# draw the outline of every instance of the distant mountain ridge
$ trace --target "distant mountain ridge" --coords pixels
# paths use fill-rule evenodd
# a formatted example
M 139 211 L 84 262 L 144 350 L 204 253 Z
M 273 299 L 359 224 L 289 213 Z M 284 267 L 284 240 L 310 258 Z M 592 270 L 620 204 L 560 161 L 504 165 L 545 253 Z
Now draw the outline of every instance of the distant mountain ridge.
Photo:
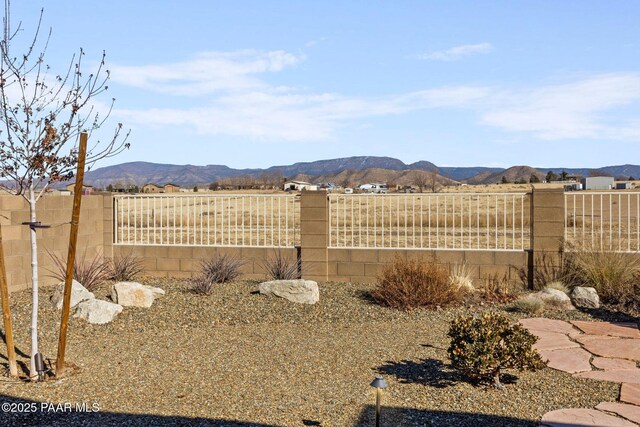
M 315 181 L 334 181 L 345 176 L 345 171 L 359 178 L 379 176 L 381 178 L 408 180 L 408 171 L 423 171 L 434 172 L 447 181 L 461 181 L 480 184 L 500 182 L 502 175 L 510 181 L 524 179 L 528 180 L 532 173 L 543 177 L 549 170 L 560 174 L 563 170 L 571 175 L 578 174 L 586 176 L 594 172 L 615 176 L 632 176 L 640 178 L 640 165 L 618 165 L 594 169 L 584 168 L 534 168 L 527 166 L 518 166 L 507 169 L 503 168 L 477 167 L 439 167 L 429 161 L 423 161 L 407 164 L 398 159 L 388 157 L 366 156 L 352 157 L 322 160 L 311 162 L 301 162 L 290 165 L 273 166 L 266 169 L 234 169 L 224 165 L 208 165 L 204 166 L 188 165 L 161 164 L 146 162 L 133 162 L 104 167 L 89 171 L 85 175 L 85 182 L 90 185 L 101 187 L 118 184 L 142 186 L 147 183 L 163 184 L 170 183 L 182 186 L 205 185 L 227 178 L 243 176 L 252 176 L 257 178 L 265 174 L 277 174 L 289 178 L 304 176 Z M 381 173 L 383 170 L 397 172 L 390 174 Z M 358 173 L 362 171 L 371 171 L 368 173 Z

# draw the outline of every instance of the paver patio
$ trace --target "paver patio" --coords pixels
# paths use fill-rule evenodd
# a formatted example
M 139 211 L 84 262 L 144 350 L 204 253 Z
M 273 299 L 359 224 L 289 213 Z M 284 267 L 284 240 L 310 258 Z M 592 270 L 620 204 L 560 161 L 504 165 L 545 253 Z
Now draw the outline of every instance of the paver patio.
M 592 409 L 588 408 L 562 409 L 549 412 L 542 417 L 541 425 L 550 427 L 559 426 L 567 427 L 574 426 L 638 426 L 640 422 L 640 369 L 637 364 L 640 360 L 640 331 L 636 323 L 621 323 L 574 321 L 570 322 L 541 318 L 522 319 L 520 323 L 539 339 L 535 347 L 549 367 L 569 373 L 578 377 L 621 383 L 619 402 L 602 402 Z

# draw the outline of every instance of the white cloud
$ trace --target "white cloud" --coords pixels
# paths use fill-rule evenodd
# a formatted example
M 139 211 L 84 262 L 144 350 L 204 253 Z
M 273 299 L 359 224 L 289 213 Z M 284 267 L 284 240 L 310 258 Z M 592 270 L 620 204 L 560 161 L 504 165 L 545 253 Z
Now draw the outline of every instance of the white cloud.
M 640 103 L 640 73 L 614 73 L 597 75 L 575 82 L 525 90 L 504 91 L 495 97 L 492 106 L 482 113 L 483 123 L 509 131 L 530 133 L 541 139 L 552 140 L 583 138 L 606 138 L 622 140 L 637 138 L 640 131 L 636 114 L 635 122 L 630 120 L 624 120 L 624 115 L 613 114 L 610 110 L 617 110 L 632 104 Z
M 272 51 L 264 53 L 248 50 L 232 52 L 207 52 L 201 53 L 186 61 L 175 63 L 155 65 L 131 66 L 115 65 L 111 67 L 111 80 L 118 83 L 165 94 L 187 96 L 201 96 L 218 92 L 224 92 L 256 89 L 265 85 L 256 75 L 269 72 L 277 72 L 294 65 L 303 60 L 303 56 L 298 56 L 282 51 Z
M 442 61 L 452 61 L 459 60 L 465 57 L 478 54 L 485 54 L 490 53 L 495 48 L 489 43 L 483 42 L 485 43 L 463 45 L 454 47 L 446 50 L 432 52 L 423 54 L 414 55 L 415 59 Z
M 334 94 L 270 93 L 263 91 L 257 91 L 225 95 L 216 99 L 214 105 L 188 109 L 156 109 L 140 111 L 130 110 L 117 110 L 116 115 L 126 117 L 128 122 L 157 126 L 188 126 L 205 135 L 219 135 L 248 136 L 256 138 L 295 140 L 321 140 L 330 136 L 339 128 L 353 120 L 400 114 L 419 109 L 458 106 L 463 106 L 486 95 L 487 89 L 477 88 L 453 87 L 444 89 L 422 91 L 384 98 L 352 98 Z
M 589 76 L 566 83 L 526 88 L 459 86 L 432 88 L 382 97 L 356 97 L 333 93 L 315 93 L 281 85 L 268 84 L 264 73 L 279 72 L 302 61 L 303 57 L 280 51 L 267 52 L 241 51 L 228 53 L 220 52 L 201 53 L 189 61 L 172 64 L 131 67 L 114 67 L 113 78 L 116 82 L 174 96 L 193 96 L 193 106 L 186 108 L 156 108 L 144 110 L 121 109 L 114 111 L 114 116 L 128 124 L 146 126 L 186 126 L 205 136 L 228 135 L 265 139 L 307 141 L 327 139 L 346 126 L 362 126 L 366 120 L 377 117 L 399 115 L 418 110 L 438 109 L 455 110 L 464 109 L 476 113 L 480 123 L 526 139 L 562 140 L 579 138 L 597 140 L 636 141 L 640 138 L 640 117 L 635 111 L 640 111 L 640 73 L 614 73 Z M 482 44 L 451 49 L 453 57 L 480 51 Z

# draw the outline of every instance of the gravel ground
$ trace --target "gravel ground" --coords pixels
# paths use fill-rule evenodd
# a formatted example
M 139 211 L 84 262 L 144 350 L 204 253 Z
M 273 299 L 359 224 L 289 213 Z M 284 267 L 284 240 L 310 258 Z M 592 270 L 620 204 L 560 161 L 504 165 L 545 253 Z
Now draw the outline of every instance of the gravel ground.
M 315 306 L 298 305 L 254 293 L 257 283 L 245 282 L 219 285 L 211 296 L 200 296 L 187 292 L 185 281 L 149 279 L 144 283 L 163 288 L 168 292 L 149 309 L 126 308 L 110 325 L 90 325 L 76 318 L 71 321 L 66 361 L 75 366 L 64 379 L 35 383 L 15 382 L 5 378 L 0 381 L 0 403 L 14 403 L 13 409 L 23 409 L 23 414 L 0 412 L 0 425 L 163 425 L 270 426 L 370 426 L 373 422 L 374 391 L 368 386 L 375 375 L 383 375 L 389 384 L 384 396 L 383 426 L 490 426 L 535 426 L 543 413 L 560 408 L 592 407 L 600 402 L 617 400 L 618 385 L 578 378 L 549 368 L 533 373 L 509 372 L 518 378 L 501 391 L 468 383 L 449 368 L 446 354 L 448 322 L 458 313 L 485 308 L 400 312 L 373 305 L 366 297 L 370 285 L 320 284 L 321 300 Z M 29 341 L 30 295 L 28 290 L 11 294 L 15 339 L 21 360 L 28 364 Z M 48 301 L 52 288 L 41 291 L 41 352 L 47 357 L 55 359 L 59 314 Z M 81 412 L 41 406 L 43 402 L 97 405 L 99 412 Z M 547 316 L 563 319 L 593 319 L 587 312 L 548 312 Z M 96 290 L 97 297 L 106 298 L 108 285 Z M 6 356 L 6 348 L 0 348 L 0 359 Z M 25 414 L 25 408 L 36 410 Z

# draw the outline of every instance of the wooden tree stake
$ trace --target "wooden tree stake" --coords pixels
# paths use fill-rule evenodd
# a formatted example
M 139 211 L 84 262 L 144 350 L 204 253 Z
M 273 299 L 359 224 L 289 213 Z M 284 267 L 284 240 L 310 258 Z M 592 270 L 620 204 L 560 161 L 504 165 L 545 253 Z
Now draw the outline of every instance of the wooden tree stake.
M 71 297 L 73 274 L 75 261 L 76 249 L 83 184 L 86 154 L 87 140 L 87 133 L 83 132 L 80 136 L 80 143 L 76 179 L 74 190 L 73 206 L 71 224 L 66 271 L 61 321 L 56 364 L 56 377 L 61 377 L 65 369 L 64 361 Z
M 13 340 L 12 321 L 11 317 L 9 299 L 8 284 L 6 276 L 6 272 L 2 239 L 1 224 L 0 226 L 0 296 L 2 300 L 3 319 L 4 323 L 5 337 L 7 348 L 7 354 L 8 358 L 10 375 L 13 377 L 18 377 L 15 348 Z

